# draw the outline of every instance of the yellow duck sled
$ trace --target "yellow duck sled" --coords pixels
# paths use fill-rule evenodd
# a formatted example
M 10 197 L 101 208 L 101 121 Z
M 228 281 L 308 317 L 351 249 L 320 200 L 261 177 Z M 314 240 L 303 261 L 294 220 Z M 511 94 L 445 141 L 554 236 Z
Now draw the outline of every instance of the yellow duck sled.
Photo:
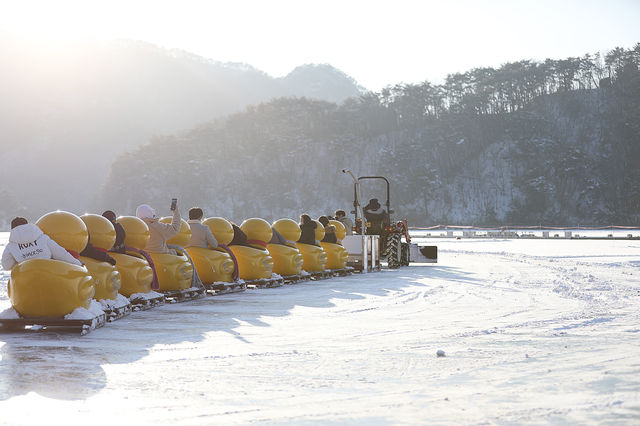
M 311 277 L 309 273 L 303 270 L 304 258 L 297 246 L 296 242 L 300 238 L 301 232 L 299 225 L 292 219 L 285 218 L 277 220 L 273 223 L 272 228 L 279 233 L 287 240 L 286 244 L 269 243 L 267 247 L 274 260 L 274 273 L 281 275 L 286 283 L 293 283 L 309 279 Z
M 319 221 L 315 220 L 316 225 L 315 234 L 316 244 L 314 245 L 298 242 L 296 244 L 304 258 L 303 269 L 311 274 L 313 279 L 319 279 L 331 276 L 330 272 L 326 271 L 326 266 L 328 258 L 327 254 L 324 249 L 320 244 L 320 241 L 324 238 L 325 232 L 324 226 Z
M 8 295 L 15 313 L 14 317 L 10 318 L 5 315 L 0 320 L 3 329 L 29 329 L 34 330 L 49 329 L 79 331 L 84 334 L 103 325 L 107 321 L 107 316 L 93 299 L 95 292 L 94 280 L 86 267 L 51 259 L 32 259 L 20 263 L 12 268 L 8 288 Z M 46 214 L 37 221 L 36 225 L 53 240 L 72 254 L 77 254 L 86 246 L 88 239 L 88 231 L 83 221 L 77 216 L 68 212 L 59 211 Z
M 239 278 L 245 281 L 248 288 L 264 288 L 281 286 L 284 282 L 281 276 L 273 273 L 274 261 L 267 248 L 267 244 L 272 236 L 271 225 L 263 219 L 259 218 L 251 218 L 246 220 L 241 224 L 240 228 L 247 236 L 247 245 L 231 245 L 229 248 L 233 253 L 237 260 L 238 264 Z
M 149 238 L 149 230 L 145 222 L 134 216 L 121 216 L 116 220 L 124 229 L 126 234 L 125 239 L 126 253 L 111 253 L 110 255 L 116 259 L 116 268 L 121 276 L 121 284 L 120 293 L 131 300 L 134 310 L 142 310 L 166 303 L 164 295 L 153 290 L 154 280 L 158 289 L 154 271 L 148 261 L 151 257 L 143 251 Z
M 177 254 L 163 253 L 149 253 L 154 263 L 159 285 L 159 291 L 165 295 L 165 298 L 171 302 L 181 302 L 201 297 L 205 294 L 205 290 L 194 267 L 192 260 L 184 247 L 189 243 L 191 236 L 191 230 L 188 223 L 182 218 L 179 232 L 175 235 L 167 240 L 167 247 L 175 250 Z M 164 217 L 159 220 L 163 223 L 171 223 L 172 217 Z
M 327 259 L 326 268 L 334 275 L 345 276 L 353 273 L 354 269 L 353 267 L 348 267 L 347 264 L 348 252 L 339 242 L 344 239 L 346 235 L 346 229 L 341 222 L 334 220 L 330 220 L 329 223 L 335 227 L 336 237 L 339 243 L 322 242 L 320 243 L 327 255 Z
M 81 255 L 80 259 L 85 265 L 94 280 L 95 292 L 94 299 L 102 305 L 102 309 L 107 315 L 108 321 L 113 321 L 122 317 L 128 314 L 132 311 L 132 306 L 129 300 L 124 296 L 119 293 L 122 283 L 120 274 L 114 265 L 106 262 L 87 257 Z M 112 248 L 116 238 L 115 230 L 110 221 L 100 215 L 92 214 L 85 214 L 79 218 L 85 223 L 88 230 L 91 244 L 96 248 L 105 252 Z
M 233 253 L 227 246 L 233 240 L 233 227 L 226 219 L 219 217 L 206 218 L 202 223 L 206 226 L 208 226 L 218 243 L 218 248 L 212 249 L 197 247 L 187 247 L 186 251 L 190 255 L 196 270 L 200 278 L 208 293 L 212 295 L 218 295 L 236 292 L 241 292 L 246 290 L 246 284 L 243 280 L 239 279 L 238 271 L 236 267 L 237 262 Z

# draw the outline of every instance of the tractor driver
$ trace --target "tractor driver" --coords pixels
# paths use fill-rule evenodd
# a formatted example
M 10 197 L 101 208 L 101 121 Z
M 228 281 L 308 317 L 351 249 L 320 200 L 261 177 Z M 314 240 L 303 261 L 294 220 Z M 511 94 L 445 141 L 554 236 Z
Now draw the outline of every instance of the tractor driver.
M 367 234 L 377 235 L 381 235 L 385 225 L 389 222 L 388 214 L 384 208 L 379 204 L 378 199 L 374 198 L 369 200 L 369 202 L 363 209 L 364 215 L 367 222 L 370 222 L 370 227 L 367 228 Z

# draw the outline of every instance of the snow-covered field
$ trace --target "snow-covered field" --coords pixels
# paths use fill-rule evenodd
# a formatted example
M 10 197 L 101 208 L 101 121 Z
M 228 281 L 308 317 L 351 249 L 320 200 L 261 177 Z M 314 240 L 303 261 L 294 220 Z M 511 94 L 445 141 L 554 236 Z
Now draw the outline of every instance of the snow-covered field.
M 640 424 L 640 241 L 437 239 L 441 258 L 437 265 L 417 265 L 390 271 L 214 297 L 137 312 L 84 336 L 49 334 L 0 334 L 0 424 L 203 424 L 268 423 L 323 424 L 327 423 L 370 424 L 586 423 Z M 0 309 L 7 307 L 6 274 L 0 286 Z

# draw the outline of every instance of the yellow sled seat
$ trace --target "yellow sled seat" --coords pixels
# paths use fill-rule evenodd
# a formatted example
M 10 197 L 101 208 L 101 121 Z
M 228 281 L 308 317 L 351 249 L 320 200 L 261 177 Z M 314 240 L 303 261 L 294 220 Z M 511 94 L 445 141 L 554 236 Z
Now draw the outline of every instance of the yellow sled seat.
M 234 269 L 234 264 L 229 254 L 225 252 L 218 250 L 207 249 L 199 247 L 188 247 L 186 250 L 191 257 L 195 265 L 198 274 L 203 284 L 212 284 L 216 282 L 231 282 Z
M 346 267 L 346 265 L 348 254 L 346 250 L 342 245 L 333 243 L 325 242 L 321 242 L 322 247 L 326 253 L 327 258 L 326 267 L 328 269 L 342 269 Z
M 301 243 L 296 243 L 296 245 L 302 255 L 304 260 L 303 267 L 304 270 L 309 272 L 324 271 L 326 267 L 327 261 L 327 254 L 321 246 L 319 246 Z
M 153 279 L 153 271 L 145 258 L 141 255 L 132 251 L 127 251 L 127 254 L 117 253 L 109 253 L 117 261 L 115 266 L 121 277 L 121 287 L 119 292 L 127 297 L 137 293 L 150 293 Z M 141 250 L 145 247 L 149 237 L 149 231 L 147 225 L 139 218 L 132 216 L 121 216 L 116 221 L 122 225 L 126 233 L 125 242 L 126 245 Z
M 33 259 L 21 263 L 12 269 L 8 289 L 8 295 L 15 310 L 23 316 L 32 317 L 63 317 L 79 307 L 88 308 L 95 291 L 92 277 L 86 268 L 61 261 L 49 259 Z M 42 231 L 65 249 L 77 253 L 86 246 L 88 239 L 88 231 L 83 221 L 77 216 L 68 212 L 59 211 L 46 214 L 36 222 Z
M 234 245 L 229 247 L 237 259 L 239 272 L 239 278 L 248 281 L 264 279 L 268 279 L 272 277 L 274 262 L 272 257 L 266 247 L 272 233 L 270 224 L 261 218 L 251 218 L 244 221 L 240 227 L 247 236 L 249 243 L 254 245 L 251 247 L 238 245 Z
M 94 280 L 95 292 L 94 298 L 97 300 L 115 300 L 121 287 L 121 276 L 115 266 L 108 263 L 87 257 L 81 256 L 80 259 L 85 265 Z M 109 220 L 101 216 L 93 214 L 86 214 L 80 217 L 85 224 L 89 232 L 91 244 L 95 247 L 106 251 L 113 247 L 116 237 L 115 229 Z
M 248 281 L 271 278 L 273 270 L 273 259 L 267 250 L 263 250 L 251 247 L 237 245 L 233 245 L 229 247 L 238 261 L 239 278 Z
M 290 245 L 274 244 L 268 244 L 267 248 L 273 259 L 274 263 L 273 272 L 280 275 L 285 276 L 297 275 L 301 273 L 304 259 L 302 255 L 294 243 Z M 296 241 L 300 238 L 301 231 L 297 223 L 289 218 L 284 218 L 278 220 L 273 223 L 273 228 L 277 230 L 284 238 L 290 241 Z
M 282 276 L 298 275 L 302 272 L 303 257 L 297 247 L 292 247 L 287 245 L 275 244 L 268 244 L 267 248 L 273 260 L 273 272 Z
M 8 295 L 14 309 L 21 315 L 27 317 L 63 317 L 80 307 L 87 309 L 94 294 L 94 287 L 93 280 L 86 268 L 61 261 L 49 259 L 33 259 L 22 262 L 13 268 L 8 286 Z
M 150 253 L 156 268 L 156 273 L 158 277 L 160 291 L 169 291 L 182 290 L 190 288 L 192 284 L 193 274 L 193 267 L 185 255 L 177 255 L 162 253 Z

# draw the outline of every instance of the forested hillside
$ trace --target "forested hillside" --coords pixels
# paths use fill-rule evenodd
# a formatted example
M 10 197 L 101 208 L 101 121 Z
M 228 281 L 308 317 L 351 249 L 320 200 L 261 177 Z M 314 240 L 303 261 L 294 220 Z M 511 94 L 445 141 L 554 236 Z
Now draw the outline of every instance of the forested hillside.
M 89 42 L 64 45 L 19 39 L 0 32 L 0 149 L 0 180 L 15 183 L 3 189 L 0 223 L 21 211 L 35 216 L 53 209 L 81 210 L 87 208 L 90 200 L 96 196 L 107 175 L 112 162 L 121 152 L 147 143 L 152 135 L 175 132 L 209 120 L 242 110 L 247 106 L 283 96 L 304 96 L 336 102 L 361 94 L 362 90 L 353 79 L 329 65 L 302 65 L 283 78 L 274 78 L 246 64 L 221 63 L 178 50 L 168 50 L 147 43 L 127 40 L 112 42 Z
M 490 224 L 583 224 L 638 223 L 640 219 L 640 43 L 632 49 L 615 48 L 603 57 L 592 55 L 569 59 L 507 63 L 498 69 L 483 68 L 449 76 L 444 84 L 402 84 L 347 100 L 343 105 L 301 98 L 284 98 L 261 104 L 179 134 L 158 136 L 149 144 L 124 155 L 115 162 L 96 208 L 116 208 L 120 214 L 131 214 L 139 203 L 148 202 L 162 209 L 172 196 L 179 196 L 183 208 L 200 204 L 211 215 L 225 216 L 238 221 L 253 216 L 275 219 L 283 216 L 294 217 L 306 210 L 315 216 L 350 206 L 353 191 L 350 180 L 339 171 L 348 167 L 359 175 L 386 175 L 392 182 L 392 204 L 398 216 L 407 217 L 415 226 L 439 223 Z M 385 198 L 381 186 L 366 188 L 363 196 Z

